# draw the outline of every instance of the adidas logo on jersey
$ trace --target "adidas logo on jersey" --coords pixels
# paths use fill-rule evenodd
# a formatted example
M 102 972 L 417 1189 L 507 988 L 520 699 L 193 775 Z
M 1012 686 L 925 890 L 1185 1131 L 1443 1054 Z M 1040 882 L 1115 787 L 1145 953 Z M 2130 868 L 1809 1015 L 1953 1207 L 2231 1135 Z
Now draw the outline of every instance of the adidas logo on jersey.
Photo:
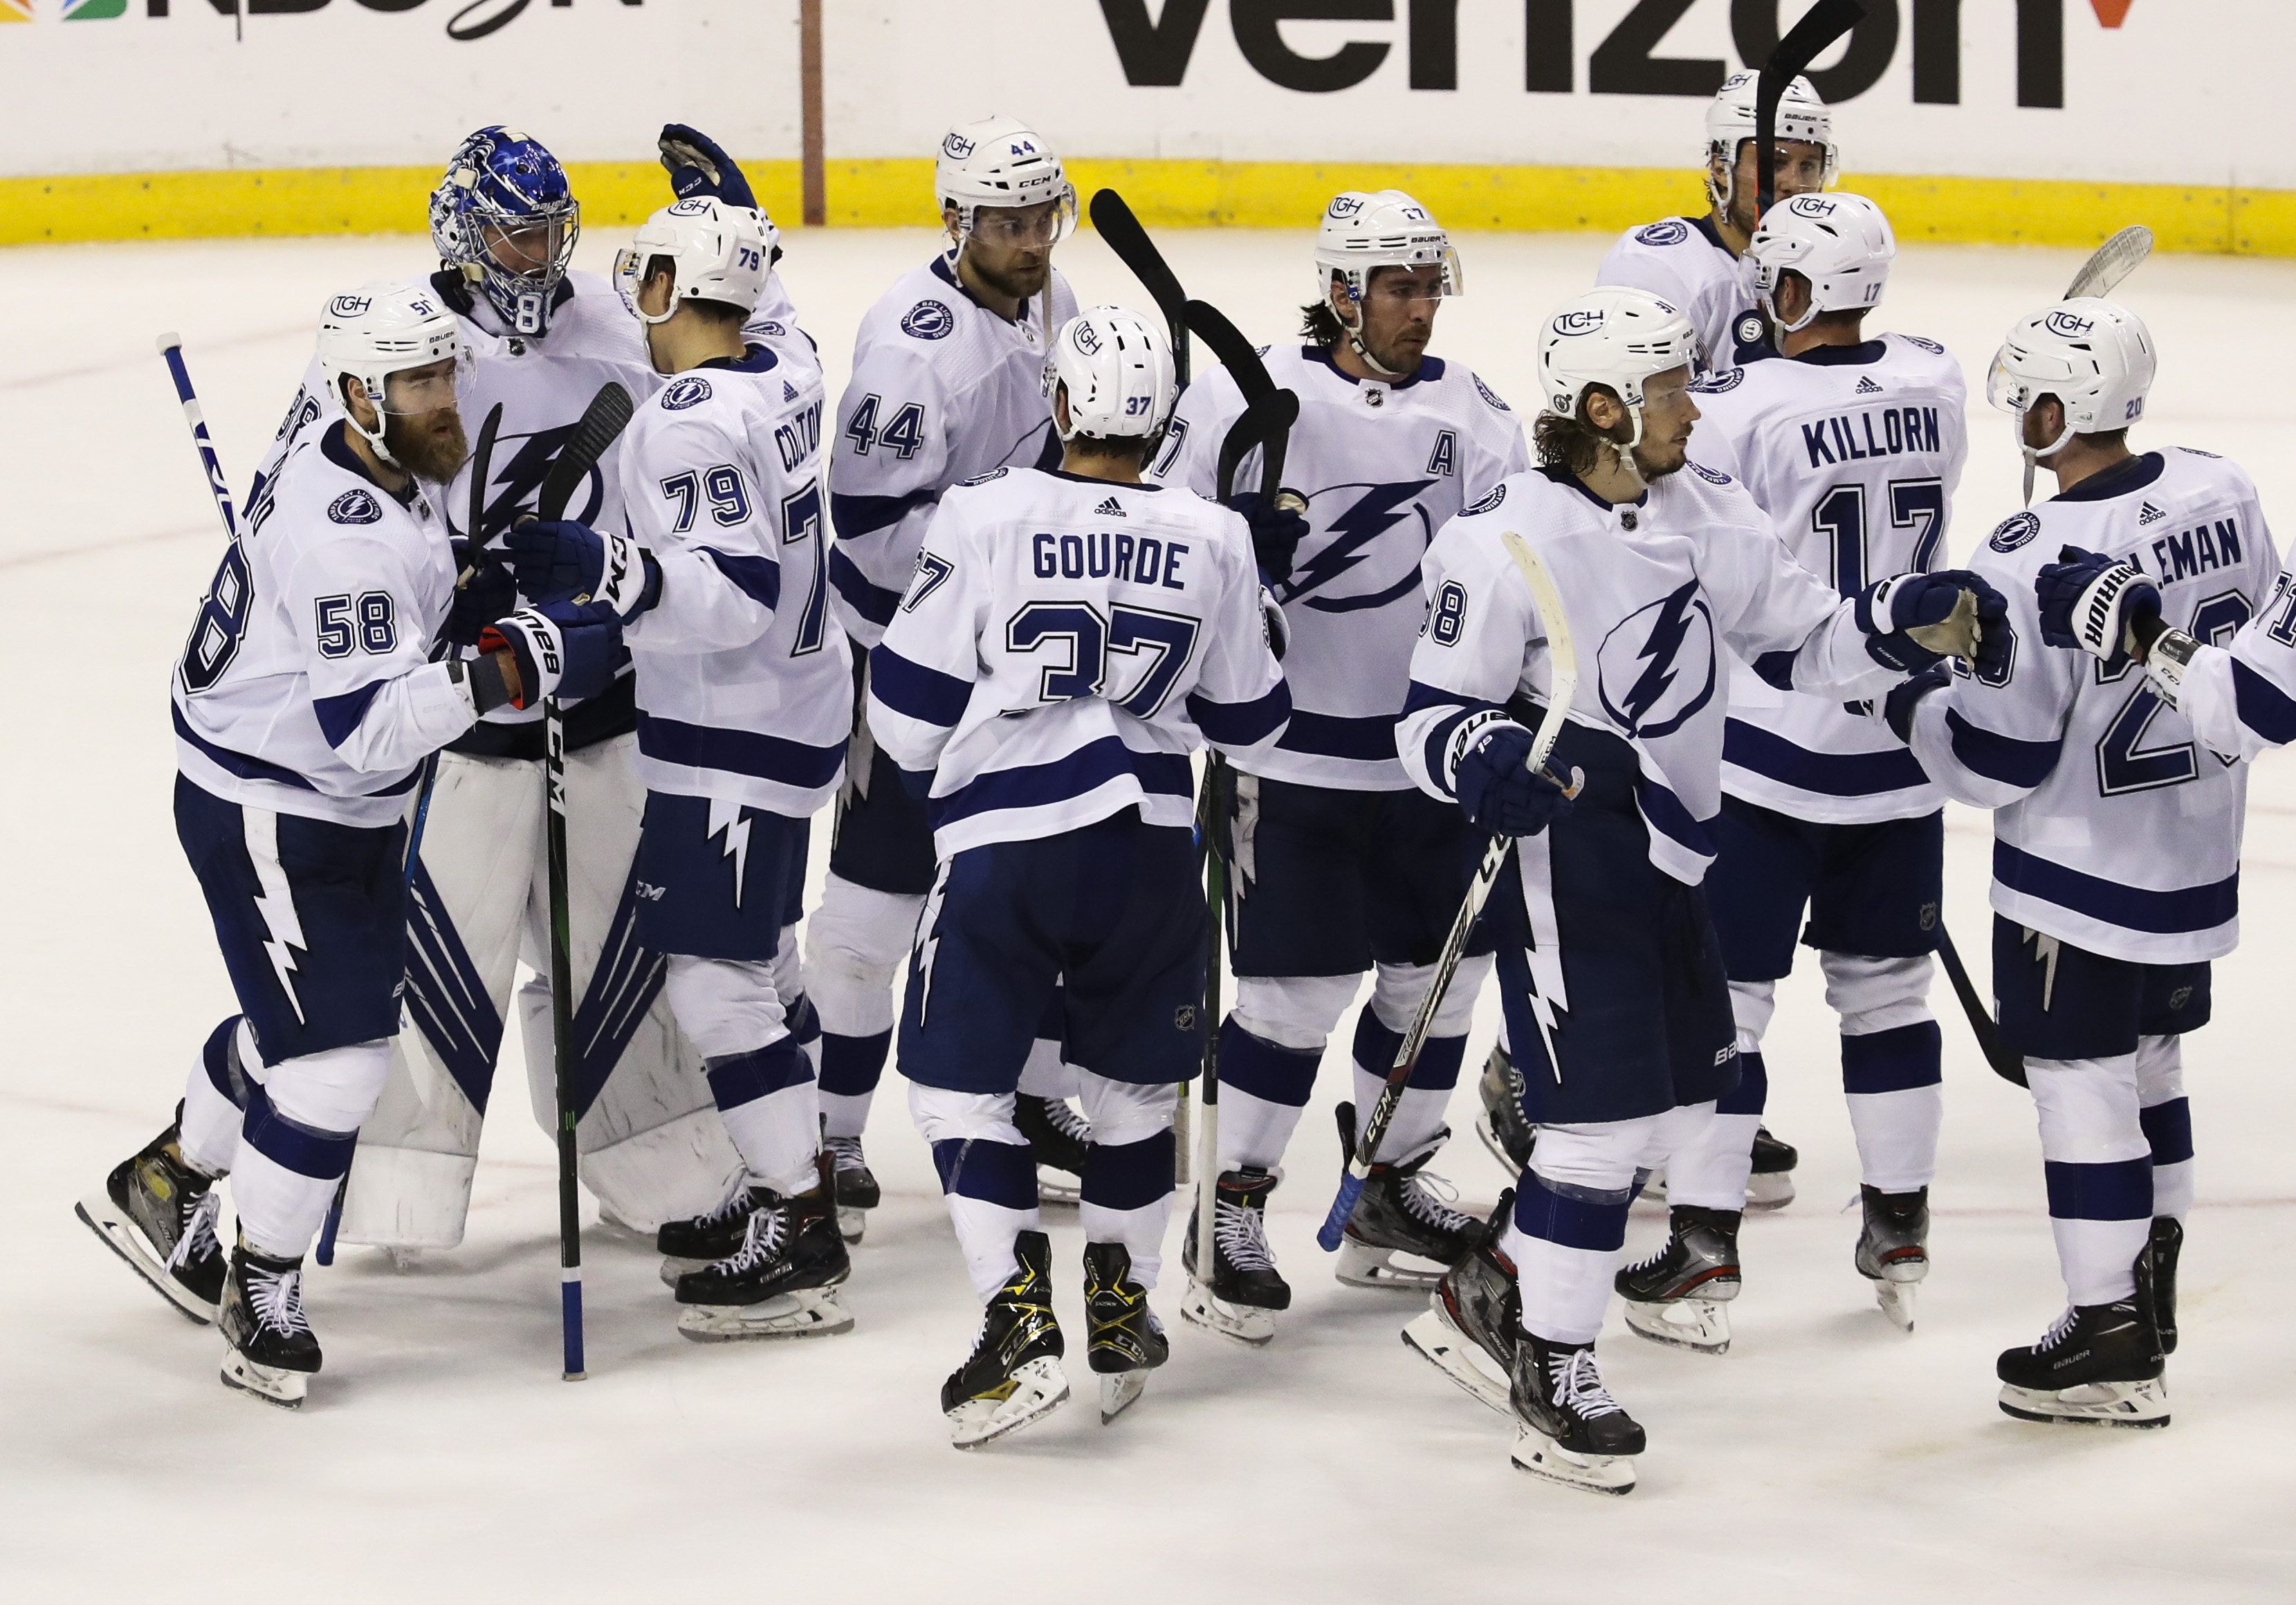
M 1876 384 L 1868 377 L 1861 376 L 1855 389 L 1854 394 L 1865 395 L 1882 393 L 1882 388 Z
M 1125 510 L 1114 496 L 1111 495 L 1095 508 L 1095 514 L 1100 517 L 1128 517 Z
M 796 400 L 800 395 L 794 385 L 785 379 L 783 386 L 785 402 L 791 402 Z
M 2148 500 L 2142 504 L 2139 520 L 2140 527 L 2149 525 L 2164 520 L 2169 516 Z

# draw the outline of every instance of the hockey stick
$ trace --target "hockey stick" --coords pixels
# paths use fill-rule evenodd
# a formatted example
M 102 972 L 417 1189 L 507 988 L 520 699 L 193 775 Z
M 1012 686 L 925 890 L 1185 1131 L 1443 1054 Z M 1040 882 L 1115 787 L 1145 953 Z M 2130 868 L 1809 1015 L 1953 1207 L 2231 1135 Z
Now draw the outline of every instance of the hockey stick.
M 170 374 L 209 488 L 228 537 L 235 541 L 238 536 L 232 498 L 181 352 L 181 337 L 173 332 L 158 336 L 157 345 Z
M 556 1106 L 564 1380 L 583 1380 L 585 1372 L 576 1134 L 578 1119 L 573 1100 L 573 968 L 571 961 L 563 721 L 557 698 L 545 698 L 545 772 L 548 810 L 546 846 L 550 927 L 549 953 Z M 535 517 L 545 521 L 559 520 L 574 493 L 627 424 L 635 410 L 629 395 L 619 384 L 610 381 L 596 394 L 547 473 L 538 492 Z
M 1187 301 L 1178 280 L 1121 195 L 1111 188 L 1097 190 L 1089 202 L 1089 216 L 1095 230 L 1156 302 L 1167 323 L 1173 349 L 1176 380 L 1182 389 L 1191 380 L 1191 356 L 1184 309 Z
M 2151 254 L 2154 242 L 2152 232 L 2144 225 L 2131 225 L 2118 231 L 2095 251 L 2070 283 L 2062 299 L 2069 299 L 2106 296 Z
M 1863 20 L 1866 13 L 1860 0 L 1818 0 L 1778 43 L 1760 70 L 1757 86 L 1756 127 L 1758 191 L 1757 227 L 1775 201 L 1775 111 L 1791 80 L 1802 74 L 1815 59 Z
M 2029 1085 L 2021 1057 L 2000 1043 L 1997 1021 L 1975 988 L 1941 920 L 1937 933 L 1939 956 L 1988 1065 L 1999 1077 L 2022 1088 Z
M 1327 1252 L 1339 1249 L 1406 1085 L 1489 895 L 1515 846 L 1515 838 L 1503 834 L 1491 837 L 1445 941 L 1425 993 L 1403 1038 L 1379 1097 L 1361 1123 L 1346 1172 L 1316 1241 Z M 1575 768 L 1567 785 L 1546 767 L 1575 695 L 1578 669 L 1568 618 L 1553 579 L 1537 552 L 1517 534 L 1508 530 L 1500 538 L 1530 592 L 1545 630 L 1550 668 L 1548 700 L 1526 766 L 1545 775 L 1572 798 L 1583 788 L 1584 774 Z M 1548 1043 L 1548 1057 L 1560 1083 L 1559 1062 Z

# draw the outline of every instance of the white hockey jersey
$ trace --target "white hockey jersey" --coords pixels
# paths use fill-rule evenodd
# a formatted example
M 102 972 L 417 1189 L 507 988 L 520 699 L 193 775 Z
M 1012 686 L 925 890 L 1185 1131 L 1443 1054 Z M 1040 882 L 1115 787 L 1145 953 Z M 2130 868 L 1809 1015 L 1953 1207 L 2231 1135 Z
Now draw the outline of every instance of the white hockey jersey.
M 856 641 L 870 646 L 881 637 L 914 573 L 918 550 L 943 490 L 999 466 L 1056 467 L 1062 456 L 1041 381 L 1050 338 L 1078 308 L 1065 279 L 1054 269 L 1047 295 L 1029 299 L 1012 322 L 986 308 L 963 288 L 946 258 L 937 258 L 901 278 L 865 315 L 857 333 L 852 376 L 839 406 L 832 456 L 832 577 L 842 621 Z
M 435 635 L 450 611 L 456 572 L 445 525 L 421 486 L 401 497 L 380 487 L 352 452 L 340 422 L 306 433 L 250 503 L 201 605 L 172 681 L 173 720 L 181 773 L 211 794 L 236 803 L 358 827 L 385 827 L 400 819 L 424 757 L 469 729 L 477 717 L 471 691 L 432 657 Z
M 904 770 L 935 772 L 928 807 L 941 858 L 985 843 L 1045 838 L 1136 807 L 1146 823 L 1185 828 L 1193 823 L 1191 751 L 1206 741 L 1249 759 L 1280 736 L 1291 707 L 1283 673 L 1271 651 L 1248 529 L 1240 517 L 1177 487 L 1119 485 L 1056 471 L 1002 469 L 952 490 L 940 501 L 907 592 L 870 660 L 868 723 L 881 746 Z
M 2296 741 L 2296 577 L 2284 568 L 2263 610 L 2223 646 L 2203 642 L 2184 675 L 2177 705 L 2204 747 L 2215 752 L 2245 759 Z
M 1710 825 L 1719 811 L 1727 653 L 1734 651 L 1797 690 L 1841 697 L 1870 697 L 1898 678 L 1867 653 L 1851 600 L 1841 598 L 1792 560 L 1742 486 L 1695 463 L 1657 483 L 1636 503 L 1610 505 L 1562 468 L 1514 475 L 1440 530 L 1424 564 L 1430 622 L 1413 655 L 1410 708 L 1398 729 L 1400 758 L 1416 785 L 1448 800 L 1468 737 L 1520 693 L 1544 705 L 1552 685 L 1546 626 L 1500 535 L 1513 530 L 1544 558 L 1567 614 L 1578 676 L 1569 718 L 1626 740 L 1636 757 L 1636 800 L 1649 833 L 1651 862 L 1682 882 L 1698 884 L 1716 853 Z
M 1892 575 L 1941 567 L 1952 504 L 1966 457 L 1965 387 L 1958 363 L 1933 340 L 1887 333 L 1853 347 L 1824 347 L 1709 376 L 1692 386 L 1701 414 L 1692 444 L 1700 462 L 1730 473 L 1744 485 L 1800 563 L 1846 597 Z M 1885 725 L 1847 709 L 1841 700 L 1779 691 L 1739 662 L 1733 667 L 1723 784 L 1727 793 L 1798 818 L 1824 823 L 1866 823 L 1926 815 L 1941 807 L 1942 796 Z
M 1339 370 L 1321 347 L 1292 345 L 1263 352 L 1274 382 L 1299 395 L 1300 417 L 1290 438 L 1283 480 L 1306 496 L 1310 534 L 1300 544 L 1290 578 L 1274 589 L 1285 611 L 1289 639 L 1284 665 L 1293 704 L 1292 720 L 1278 745 L 1251 760 L 1250 772 L 1286 782 L 1364 790 L 1407 790 L 1411 782 L 1396 758 L 1394 727 L 1406 696 L 1411 651 L 1426 613 L 1418 568 L 1437 528 L 1529 462 L 1518 418 L 1466 367 L 1429 356 L 1415 374 L 1398 383 L 1356 379 Z M 1213 497 L 1222 442 L 1245 404 L 1225 367 L 1197 377 L 1184 394 L 1151 477 Z M 1237 487 L 1259 488 L 1260 454 L 1255 449 L 1238 465 Z
M 716 359 L 674 379 L 635 415 L 619 447 L 620 481 L 628 487 L 632 532 L 661 565 L 660 599 L 624 627 L 637 676 L 637 775 L 650 790 L 736 802 L 798 818 L 817 810 L 840 784 L 852 717 L 851 651 L 829 605 L 819 446 L 825 396 L 817 367 L 799 367 L 766 346 L 750 345 L 742 360 Z
M 2015 650 L 2007 673 L 1990 683 L 1958 675 L 1948 691 L 1923 698 L 1912 725 L 1912 750 L 1950 796 L 1996 811 L 1992 908 L 2027 928 L 2111 957 L 2146 963 L 2184 963 L 2219 957 L 2236 946 L 2239 863 L 2247 768 L 2201 747 L 2185 716 L 2163 706 L 2133 664 L 2108 673 L 2098 659 L 2039 642 L 2035 577 L 2067 544 L 2128 559 L 2160 585 L 2165 619 L 2206 643 L 2229 643 L 2272 592 L 2281 569 L 2251 482 L 2235 465 L 2205 453 L 2173 450 L 2138 455 L 1999 524 L 1972 563 L 2007 600 Z
M 1742 280 L 1740 260 L 1723 242 L 1710 217 L 1668 217 L 1624 233 L 1607 252 L 1598 270 L 1596 283 L 1643 288 L 1672 304 L 1691 321 L 1703 352 L 1701 373 L 1726 372 L 1774 355 L 1765 319 Z

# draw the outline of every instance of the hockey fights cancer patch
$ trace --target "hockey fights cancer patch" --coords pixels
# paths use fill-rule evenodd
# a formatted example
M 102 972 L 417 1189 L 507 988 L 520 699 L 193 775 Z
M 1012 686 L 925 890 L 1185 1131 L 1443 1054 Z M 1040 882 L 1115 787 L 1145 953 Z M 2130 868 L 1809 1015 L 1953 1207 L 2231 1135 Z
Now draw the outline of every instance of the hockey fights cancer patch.
M 328 507 L 328 517 L 334 522 L 346 525 L 365 525 L 378 522 L 381 517 L 381 506 L 373 495 L 362 488 L 354 488 L 340 494 Z
M 709 398 L 713 390 L 707 379 L 697 375 L 691 375 L 676 380 L 662 392 L 660 404 L 665 410 L 685 410 Z
M 1635 231 L 1634 237 L 1638 243 L 1652 247 L 1665 247 L 1682 243 L 1690 237 L 1690 225 L 1677 217 L 1652 223 Z
M 2038 516 L 2028 511 L 2013 514 L 1997 526 L 1987 542 L 1991 550 L 2003 553 L 2013 553 L 2030 541 L 2042 527 Z
M 955 317 L 947 305 L 935 299 L 919 301 L 903 318 L 899 325 L 901 332 L 914 338 L 929 340 L 944 339 L 954 331 Z

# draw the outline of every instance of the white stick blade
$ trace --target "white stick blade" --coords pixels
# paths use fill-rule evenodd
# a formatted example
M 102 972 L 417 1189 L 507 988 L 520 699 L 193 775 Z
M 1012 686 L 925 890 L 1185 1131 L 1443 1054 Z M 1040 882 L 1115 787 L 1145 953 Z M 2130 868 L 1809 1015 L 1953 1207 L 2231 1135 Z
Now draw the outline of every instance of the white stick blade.
M 2154 242 L 2152 231 L 2145 225 L 2131 225 L 2117 232 L 2094 252 L 2068 287 L 2064 299 L 2106 296 L 2152 252 Z

